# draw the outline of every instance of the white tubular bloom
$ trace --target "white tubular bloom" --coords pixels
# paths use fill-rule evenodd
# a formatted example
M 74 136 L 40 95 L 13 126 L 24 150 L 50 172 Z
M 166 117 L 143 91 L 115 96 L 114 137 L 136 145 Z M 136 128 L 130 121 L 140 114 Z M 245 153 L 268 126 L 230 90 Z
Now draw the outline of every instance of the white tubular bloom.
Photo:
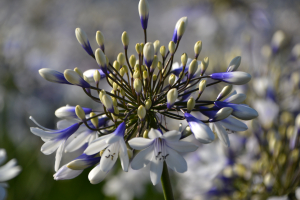
M 227 73 L 228 72 L 236 71 L 240 65 L 241 61 L 241 56 L 236 56 L 238 57 L 233 58 L 230 63 L 227 69 Z
M 187 17 L 184 17 L 180 18 L 177 22 L 175 26 L 175 29 L 177 33 L 176 32 L 177 39 L 176 37 L 176 42 L 173 40 L 176 44 L 177 42 L 177 41 L 181 39 L 181 38 L 184 33 L 188 23 L 188 19 Z
M 242 85 L 248 83 L 251 79 L 251 75 L 245 72 L 239 71 L 235 71 L 233 72 L 228 72 L 214 73 L 210 75 L 211 78 L 217 80 L 218 80 L 229 83 L 236 85 Z
M 176 88 L 174 88 L 170 90 L 167 94 L 167 108 L 169 109 L 173 106 L 175 102 L 178 97 L 178 92 Z
M 82 46 L 84 46 L 88 44 L 88 38 L 85 32 L 80 28 L 76 28 L 75 30 L 75 34 L 78 41 Z
M 143 28 L 143 29 L 147 29 L 148 20 L 149 14 L 149 8 L 147 0 L 140 0 L 139 2 L 138 9 L 141 22 L 141 24 Z

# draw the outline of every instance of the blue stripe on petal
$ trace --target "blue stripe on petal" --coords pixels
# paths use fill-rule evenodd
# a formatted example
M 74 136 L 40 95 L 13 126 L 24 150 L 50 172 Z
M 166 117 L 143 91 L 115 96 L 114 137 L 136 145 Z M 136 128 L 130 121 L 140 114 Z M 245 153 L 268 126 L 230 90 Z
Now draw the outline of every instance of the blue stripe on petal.
M 80 126 L 79 123 L 76 123 L 65 129 L 54 131 L 51 133 L 62 133 L 55 138 L 57 140 L 59 140 L 66 139 L 78 130 L 79 126 Z
M 119 125 L 116 130 L 115 130 L 113 134 L 115 134 L 115 135 L 120 137 L 124 137 L 124 133 L 125 133 L 126 126 L 125 122 L 123 122 L 120 124 Z

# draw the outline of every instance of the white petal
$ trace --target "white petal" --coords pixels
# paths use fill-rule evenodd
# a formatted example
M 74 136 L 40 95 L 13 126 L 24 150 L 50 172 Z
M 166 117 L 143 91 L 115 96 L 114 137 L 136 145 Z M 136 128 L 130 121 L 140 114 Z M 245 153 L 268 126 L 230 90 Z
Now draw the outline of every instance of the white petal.
M 95 140 L 91 143 L 89 145 L 85 151 L 84 152 L 85 154 L 90 155 L 97 153 L 104 149 L 108 146 L 110 145 L 106 143 L 105 140 L 107 137 L 105 136 L 103 136 Z
M 6 159 L 6 153 L 5 149 L 0 149 L 0 164 L 2 164 Z
M 86 131 L 81 133 L 69 143 L 66 147 L 65 152 L 72 152 L 79 149 L 81 147 L 88 141 L 90 134 L 93 134 L 89 131 Z
M 220 122 L 214 122 L 215 127 L 216 131 L 217 134 L 219 138 L 226 147 L 229 147 L 230 145 L 230 143 L 227 132 L 226 131 L 221 125 L 221 124 L 218 123 Z
M 122 149 L 120 150 L 127 154 L 127 147 L 125 143 L 124 139 L 120 139 L 122 140 L 119 140 L 119 147 Z
M 246 98 L 246 95 L 241 93 L 237 94 L 231 96 L 224 100 L 224 102 L 232 103 L 235 104 L 239 104 L 243 102 Z
M 0 187 L 0 200 L 2 200 L 6 199 L 7 193 L 5 188 L 4 187 Z
M 56 172 L 59 168 L 59 167 L 61 160 L 65 145 L 65 141 L 63 141 L 59 147 L 56 153 L 55 160 L 55 170 Z
M 100 163 L 100 167 L 101 171 L 107 172 L 111 170 L 111 169 L 115 163 L 118 157 L 119 149 L 119 144 L 117 143 L 115 143 L 111 145 L 107 147 L 107 148 L 104 152 L 101 158 Z
M 225 119 L 218 122 L 227 129 L 234 131 L 244 131 L 248 129 L 247 125 L 239 120 L 238 120 L 231 116 L 230 116 Z
M 31 127 L 30 130 L 32 133 L 40 137 L 47 138 L 45 139 L 50 139 L 55 137 L 59 135 L 60 134 L 62 133 L 51 133 L 51 131 L 46 131 L 39 128 Z
M 133 149 L 140 150 L 144 149 L 148 147 L 153 143 L 153 139 L 149 139 L 138 137 L 139 138 L 134 138 L 128 141 L 129 144 Z
M 89 144 L 94 141 L 94 140 L 98 138 L 98 136 L 97 132 L 93 132 L 95 133 L 91 133 L 89 138 L 88 141 Z
M 131 168 L 135 170 L 138 170 L 146 166 L 150 161 L 154 155 L 153 148 L 153 146 L 151 146 L 142 151 L 137 154 L 133 159 L 131 163 Z
M 17 162 L 16 159 L 14 159 L 10 160 L 10 161 L 0 168 L 0 182 L 8 181 L 9 180 L 17 176 L 21 171 L 21 167 L 19 166 L 15 166 Z
M 91 184 L 97 184 L 101 182 L 103 180 L 104 180 L 107 175 L 108 172 L 105 172 L 101 171 L 100 166 L 100 164 L 99 164 L 91 170 L 88 176 L 88 178 Z
M 121 164 L 123 171 L 127 172 L 128 170 L 129 164 L 129 160 L 127 152 L 127 149 L 126 152 L 124 152 L 120 149 L 119 153 Z
M 190 122 L 189 124 L 192 131 L 196 139 L 200 142 L 205 144 L 210 143 L 214 140 L 214 135 L 210 128 L 205 124 L 202 122 Z
M 118 136 L 114 134 L 110 134 L 110 138 L 109 136 L 106 140 L 107 145 L 108 144 L 112 144 L 119 141 L 119 140 L 123 138 L 123 137 Z
M 169 154 L 166 158 L 166 162 L 168 166 L 169 167 L 173 170 L 177 172 L 182 173 L 186 171 L 187 171 L 187 164 L 185 160 L 182 156 L 172 149 L 171 148 L 167 148 L 167 153 Z
M 150 139 L 154 139 L 158 137 L 161 137 L 162 136 L 161 132 L 156 129 L 151 128 L 151 129 L 148 134 L 148 136 Z
M 156 159 L 154 156 L 151 161 L 150 168 L 150 177 L 153 184 L 154 185 L 156 185 L 160 180 L 163 168 L 163 160 Z
M 79 120 L 77 119 L 63 119 L 65 120 L 61 120 L 57 122 L 57 128 L 60 129 L 64 129 L 69 127 L 74 124 L 79 122 Z
M 46 154 L 44 155 L 49 155 L 53 153 L 53 152 L 57 150 L 57 149 L 60 145 L 62 142 L 62 140 L 52 139 L 53 140 L 49 140 L 42 145 L 41 149 L 42 153 Z
M 196 150 L 199 147 L 189 142 L 183 141 L 165 141 L 167 142 L 167 146 L 168 146 L 173 149 L 179 152 L 192 152 Z
M 82 170 L 74 170 L 70 169 L 65 165 L 63 166 L 53 175 L 55 181 L 56 180 L 65 180 L 72 179 L 76 177 L 82 173 L 84 171 Z
M 179 140 L 181 136 L 181 132 L 180 132 L 176 130 L 171 130 L 173 131 L 169 131 L 163 134 L 163 138 L 167 139 L 168 140 L 178 141 Z

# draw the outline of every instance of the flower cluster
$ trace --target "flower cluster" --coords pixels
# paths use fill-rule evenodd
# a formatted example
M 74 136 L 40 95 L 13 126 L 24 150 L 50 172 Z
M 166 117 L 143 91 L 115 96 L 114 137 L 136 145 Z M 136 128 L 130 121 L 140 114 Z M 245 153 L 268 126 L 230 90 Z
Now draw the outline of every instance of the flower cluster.
M 215 138 L 215 132 L 224 145 L 230 147 L 228 133 L 247 130 L 247 126 L 240 120 L 249 120 L 257 117 L 258 113 L 247 105 L 241 104 L 245 99 L 245 95 L 232 91 L 233 85 L 243 85 L 250 81 L 251 77 L 248 73 L 237 71 L 241 61 L 241 57 L 234 58 L 229 64 L 225 72 L 205 74 L 210 62 L 208 57 L 198 60 L 202 47 L 202 41 L 195 42 L 193 60 L 185 52 L 181 56 L 181 63 L 174 63 L 175 54 L 181 41 L 188 23 L 187 17 L 180 18 L 176 24 L 172 39 L 169 43 L 167 48 L 160 44 L 159 39 L 152 43 L 147 41 L 147 33 L 149 13 L 147 0 L 140 0 L 138 8 L 142 27 L 144 31 L 144 43 L 136 43 L 135 48 L 137 55 L 128 56 L 129 38 L 127 32 L 123 32 L 121 39 L 124 49 L 124 53 L 119 53 L 116 60 L 111 62 L 105 54 L 105 41 L 102 32 L 97 31 L 96 40 L 99 47 L 93 52 L 87 36 L 82 29 L 78 28 L 75 31 L 76 38 L 86 52 L 94 59 L 100 68 L 88 70 L 82 73 L 77 67 L 73 70 L 67 68 L 63 73 L 50 69 L 41 69 L 39 72 L 42 77 L 51 82 L 81 87 L 84 93 L 99 105 L 104 110 L 69 106 L 62 107 L 55 111 L 55 115 L 63 120 L 58 122 L 58 130 L 51 130 L 40 125 L 31 117 L 38 128 L 31 128 L 32 133 L 42 138 L 44 142 L 41 151 L 48 156 L 56 151 L 55 172 L 54 176 L 55 180 L 71 179 L 79 175 L 84 169 L 94 166 L 88 177 L 92 185 L 101 182 L 112 168 L 119 156 L 123 171 L 128 171 L 131 157 L 131 168 L 137 170 L 142 168 L 150 163 L 150 175 L 152 183 L 156 185 L 161 177 L 165 193 L 169 193 L 167 166 L 173 170 L 180 173 L 187 171 L 187 163 L 180 153 L 194 151 L 199 147 L 190 142 L 182 141 L 183 138 L 190 137 L 194 140 L 205 144 L 213 142 Z M 226 84 L 217 97 L 213 100 L 203 100 L 203 93 L 212 86 L 222 83 Z M 70 152 L 82 149 L 82 155 L 60 167 L 60 162 L 64 152 Z M 186 120 L 189 126 L 179 130 L 169 130 L 167 123 L 168 119 L 175 120 Z M 103 89 L 101 81 L 106 81 L 112 89 L 110 92 Z M 137 154 L 133 150 L 142 150 Z M 201 118 L 195 116 L 201 114 Z

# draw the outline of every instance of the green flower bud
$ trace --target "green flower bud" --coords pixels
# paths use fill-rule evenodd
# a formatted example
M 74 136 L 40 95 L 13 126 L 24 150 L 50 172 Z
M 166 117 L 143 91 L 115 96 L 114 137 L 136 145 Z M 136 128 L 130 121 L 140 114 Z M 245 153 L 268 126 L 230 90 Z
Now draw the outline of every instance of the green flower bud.
M 166 53 L 166 49 L 165 46 L 161 46 L 160 49 L 160 54 L 163 56 L 161 57 L 165 57 Z
M 140 44 L 138 42 L 135 47 L 136 51 L 139 55 L 142 53 L 142 48 Z
M 158 62 L 158 58 L 155 54 L 153 60 L 151 67 L 153 70 L 154 72 L 154 70 L 157 66 Z
M 194 46 L 194 51 L 196 56 L 198 56 L 200 53 L 202 49 L 202 41 L 197 41 Z
M 136 61 L 136 57 L 133 55 L 131 55 L 129 59 L 130 66 L 133 68 L 135 65 Z
M 195 59 L 193 59 L 189 66 L 188 73 L 188 78 L 191 78 L 197 70 L 198 66 L 197 60 Z
M 201 75 L 202 77 L 205 72 L 209 64 L 209 58 L 207 57 L 205 57 L 201 63 L 200 67 L 201 73 Z
M 145 106 L 146 110 L 149 110 L 150 109 L 152 105 L 152 101 L 149 99 L 145 102 Z
M 118 61 L 114 61 L 113 66 L 118 72 L 120 69 L 120 65 Z
M 122 77 L 124 76 L 125 72 L 124 68 L 122 67 L 119 72 Z
M 185 53 L 183 53 L 181 57 L 181 62 L 183 66 L 185 66 L 187 62 L 187 54 Z
M 103 89 L 101 92 L 100 90 L 99 97 L 99 98 L 102 103 L 102 98 L 105 93 L 106 95 L 106 93 Z
M 121 37 L 122 42 L 125 49 L 129 48 L 128 47 L 129 42 L 129 38 L 127 33 L 128 32 L 124 31 Z
M 123 68 L 126 74 L 127 72 L 128 74 L 128 69 L 127 65 L 123 65 L 122 69 Z
M 96 118 L 95 116 L 97 115 L 93 112 L 92 112 L 90 113 L 90 117 L 93 117 L 94 118 L 91 118 L 91 121 L 93 125 L 97 128 L 98 128 L 99 121 L 97 116 Z
M 216 100 L 217 101 L 219 101 L 230 93 L 233 87 L 230 83 L 229 85 L 225 86 L 219 94 Z
M 121 87 L 120 92 L 122 96 L 125 96 L 125 92 Z
M 174 83 L 175 81 L 175 77 L 176 78 L 174 74 L 171 74 L 169 77 L 169 84 L 171 87 Z
M 159 61 L 158 60 L 157 66 L 158 70 L 162 70 L 162 63 Z
M 95 70 L 93 76 L 95 82 L 98 83 L 99 83 L 99 82 L 101 78 L 101 76 L 98 70 Z
M 144 119 L 146 115 L 146 110 L 144 106 L 142 105 L 141 104 L 138 108 L 138 109 L 137 113 L 139 118 L 141 119 L 139 120 L 144 120 Z
M 112 115 L 113 119 L 116 121 L 118 118 L 118 116 L 115 116 L 120 114 L 119 113 L 119 111 L 118 107 L 114 107 L 114 113 L 114 114 L 113 114 Z M 114 115 L 115 113 L 116 115 L 115 115 Z
M 171 54 L 172 56 L 174 54 L 175 50 L 175 43 L 172 41 L 170 41 L 168 46 L 169 50 L 169 51 Z
M 143 134 L 143 138 L 149 138 L 148 135 L 149 131 L 150 130 L 146 129 Z
M 75 112 L 78 118 L 84 121 L 86 120 L 85 116 L 85 112 L 83 110 L 80 105 L 77 105 L 75 108 Z
M 79 75 L 82 77 L 83 77 L 83 74 L 81 70 L 77 67 L 73 69 L 75 70 L 74 71 Z
M 117 61 L 119 62 L 120 66 L 123 66 L 125 62 L 125 57 L 123 53 L 119 53 L 117 57 Z
M 140 94 L 142 90 L 142 83 L 140 79 L 139 78 L 135 78 L 134 83 L 134 88 L 137 94 Z
M 157 75 L 155 74 L 152 75 L 152 80 L 155 81 L 157 80 Z
M 96 34 L 96 41 L 99 46 L 103 46 L 104 44 L 104 37 L 102 33 L 100 32 L 102 31 L 97 31 Z
M 118 87 L 118 84 L 114 82 L 113 85 L 113 90 L 115 90 L 116 91 Z
M 146 79 L 149 77 L 148 71 L 144 70 L 143 73 L 143 78 Z
M 139 70 L 135 70 L 133 75 L 133 79 L 134 77 L 135 79 L 140 77 L 140 71 Z
M 213 119 L 215 120 L 213 121 L 219 121 L 224 119 L 228 117 L 232 113 L 233 109 L 229 107 L 224 107 L 220 109 L 216 114 Z
M 193 110 L 195 106 L 195 99 L 192 97 L 191 96 L 187 103 L 187 109 L 189 112 Z
M 95 58 L 98 65 L 103 67 L 106 66 L 106 57 L 102 50 L 99 48 L 97 50 L 96 48 L 95 54 Z
M 160 47 L 160 42 L 161 41 L 157 40 L 153 43 L 154 47 L 154 52 L 156 56 Z
M 199 84 L 199 94 L 202 94 L 206 87 L 206 79 L 202 80 L 201 80 Z

